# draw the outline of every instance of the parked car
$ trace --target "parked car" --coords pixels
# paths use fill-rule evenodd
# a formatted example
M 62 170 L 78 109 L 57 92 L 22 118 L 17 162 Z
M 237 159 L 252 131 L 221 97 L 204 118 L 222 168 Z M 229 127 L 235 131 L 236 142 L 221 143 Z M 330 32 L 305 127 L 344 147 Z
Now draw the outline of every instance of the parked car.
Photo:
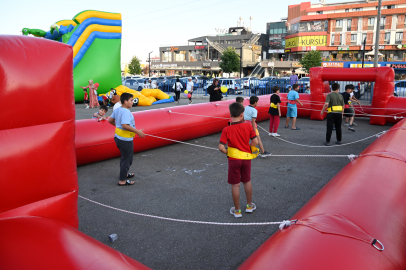
M 406 80 L 401 80 L 399 81 L 395 81 L 395 89 L 394 93 L 395 92 L 397 96 L 402 97 L 406 97 Z
M 258 87 L 259 83 L 259 78 L 255 77 L 244 77 L 243 79 L 242 77 L 243 83 L 243 87 L 246 88 L 254 89 L 254 88 L 256 89 Z
M 144 88 L 144 84 L 146 80 L 145 78 L 138 78 L 136 79 L 128 79 L 124 81 L 123 85 L 131 89 L 135 90 L 140 91 Z
M 238 94 L 242 94 L 243 92 L 243 90 L 241 84 L 241 80 L 231 79 L 227 78 L 229 79 L 220 79 L 218 84 L 221 88 L 221 86 L 226 86 L 228 90 L 227 94 L 231 94 L 233 95 Z

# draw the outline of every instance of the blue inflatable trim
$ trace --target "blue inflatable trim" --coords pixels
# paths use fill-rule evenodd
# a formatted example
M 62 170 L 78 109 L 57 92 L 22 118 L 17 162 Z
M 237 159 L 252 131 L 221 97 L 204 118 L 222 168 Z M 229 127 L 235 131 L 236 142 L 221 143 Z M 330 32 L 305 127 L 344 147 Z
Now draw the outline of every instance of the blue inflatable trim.
M 77 41 L 79 37 L 80 37 L 87 27 L 93 24 L 96 24 L 110 26 L 122 26 L 122 24 L 121 20 L 114 20 L 95 18 L 88 18 L 80 24 L 79 25 L 76 30 L 72 35 L 67 44 L 73 47 Z
M 170 98 L 166 99 L 159 100 L 155 102 L 152 103 L 152 105 L 160 104 L 165 103 L 169 103 L 174 102 L 174 99 L 172 95 Z
M 74 68 L 76 67 L 83 57 L 88 49 L 96 38 L 103 39 L 121 39 L 121 33 L 111 33 L 101 32 L 95 31 L 89 35 L 89 37 L 82 46 L 81 48 L 74 58 L 73 62 Z

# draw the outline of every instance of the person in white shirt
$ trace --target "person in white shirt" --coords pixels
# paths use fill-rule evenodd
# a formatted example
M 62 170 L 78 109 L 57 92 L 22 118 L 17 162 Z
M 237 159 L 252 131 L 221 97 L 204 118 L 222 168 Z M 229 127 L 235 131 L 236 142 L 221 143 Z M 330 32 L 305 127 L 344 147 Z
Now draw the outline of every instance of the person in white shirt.
M 157 89 L 158 88 L 156 82 L 154 81 L 152 81 L 150 85 L 151 85 L 151 89 Z
M 192 78 L 190 77 L 189 76 L 188 81 L 186 85 L 186 89 L 188 92 L 189 95 L 190 93 L 189 104 L 190 104 L 194 103 L 192 101 L 192 95 L 194 84 L 192 81 Z
M 113 107 L 113 111 L 122 106 L 122 105 L 121 101 L 117 102 Z

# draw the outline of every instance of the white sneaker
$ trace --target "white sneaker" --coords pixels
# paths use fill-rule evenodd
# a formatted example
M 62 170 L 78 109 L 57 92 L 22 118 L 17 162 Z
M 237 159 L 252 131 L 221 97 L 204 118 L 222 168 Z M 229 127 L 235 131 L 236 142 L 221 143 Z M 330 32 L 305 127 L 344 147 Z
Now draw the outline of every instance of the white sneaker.
M 89 109 L 89 106 L 88 106 L 84 109 Z
M 269 136 L 274 136 L 274 133 L 269 133 Z
M 256 205 L 253 203 L 250 204 L 252 205 L 247 204 L 245 212 L 252 213 L 255 209 L 256 211 Z
M 276 137 L 280 137 L 280 135 L 276 133 L 273 133 L 273 136 Z
M 235 208 L 236 207 L 232 207 L 230 210 L 230 214 L 235 215 L 233 216 L 237 218 L 242 217 L 241 210 L 236 211 Z

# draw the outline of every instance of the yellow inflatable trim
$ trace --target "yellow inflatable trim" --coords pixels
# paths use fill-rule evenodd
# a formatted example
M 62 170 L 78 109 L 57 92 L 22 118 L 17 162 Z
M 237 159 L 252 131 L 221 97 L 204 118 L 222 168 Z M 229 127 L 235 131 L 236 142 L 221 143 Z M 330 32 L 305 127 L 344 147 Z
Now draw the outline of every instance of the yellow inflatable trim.
M 171 97 L 162 91 L 158 89 L 144 89 L 140 92 L 145 96 L 149 97 L 153 97 L 158 100 L 167 99 L 168 99 Z
M 117 33 L 121 33 L 122 31 L 122 27 L 120 26 L 107 26 L 95 24 L 88 27 L 86 29 L 78 39 L 77 41 L 73 47 L 73 56 L 74 58 L 88 38 L 91 33 L 95 31 L 102 32 Z
M 143 95 L 139 92 L 131 89 L 125 86 L 121 85 L 115 88 L 116 90 L 117 95 L 121 96 L 122 93 L 130 93 L 132 94 L 134 98 L 138 98 L 139 100 L 138 106 L 151 106 L 153 102 L 147 97 Z
M 121 14 L 119 13 L 111 13 L 99 11 L 89 10 L 90 11 L 85 11 L 79 14 L 73 18 L 73 19 L 79 23 L 81 23 L 85 20 L 89 18 L 97 18 L 115 20 L 121 20 Z
M 75 21 L 71 20 L 62 20 L 55 23 L 60 26 L 64 26 L 66 27 L 70 25 L 76 26 L 78 24 Z

